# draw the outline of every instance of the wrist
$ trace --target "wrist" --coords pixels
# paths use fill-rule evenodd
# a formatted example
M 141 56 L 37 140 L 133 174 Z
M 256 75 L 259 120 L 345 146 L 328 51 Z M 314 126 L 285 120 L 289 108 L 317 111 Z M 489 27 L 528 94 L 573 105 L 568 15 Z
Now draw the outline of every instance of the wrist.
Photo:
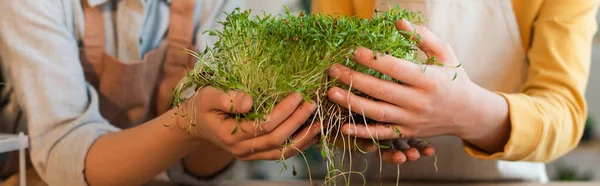
M 502 152 L 510 136 L 510 124 L 508 104 L 503 97 L 495 93 L 485 89 L 477 85 L 473 84 L 473 93 L 468 102 L 469 103 L 468 110 L 465 114 L 465 119 L 458 137 L 475 146 L 489 153 Z
M 187 172 L 194 175 L 198 177 L 212 177 L 222 172 L 232 165 L 231 164 L 235 161 L 235 159 L 232 154 L 225 150 L 215 145 L 208 141 L 204 140 L 200 140 L 200 142 L 193 151 L 183 158 L 183 164 L 186 171 Z
M 206 140 L 204 136 L 200 135 L 203 133 L 198 132 L 198 127 L 200 124 L 198 121 L 198 117 L 197 114 L 201 113 L 196 111 L 199 109 L 194 106 L 199 105 L 196 101 L 195 96 L 184 101 L 177 106 L 171 109 L 172 113 L 171 113 L 175 118 L 177 128 L 182 130 L 185 134 L 191 140 L 197 141 L 201 141 Z

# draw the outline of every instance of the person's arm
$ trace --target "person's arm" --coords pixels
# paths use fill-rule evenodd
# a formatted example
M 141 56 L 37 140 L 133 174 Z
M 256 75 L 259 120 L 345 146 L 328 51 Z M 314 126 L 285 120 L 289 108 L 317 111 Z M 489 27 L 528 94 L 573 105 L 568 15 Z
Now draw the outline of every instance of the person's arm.
M 473 112 L 467 114 L 471 117 L 462 124 L 468 128 L 458 130 L 456 134 L 464 140 L 466 151 L 473 157 L 484 159 L 499 159 L 503 160 L 547 162 L 558 158 L 577 146 L 581 137 L 587 113 L 587 107 L 584 94 L 588 79 L 593 35 L 596 33 L 597 25 L 595 16 L 598 8 L 598 1 L 545 1 L 542 6 L 535 21 L 531 47 L 527 51 L 530 64 L 528 78 L 520 94 L 494 93 L 475 87 L 469 95 L 473 95 L 471 101 L 464 101 L 479 104 Z M 315 12 L 332 13 L 357 14 L 351 10 L 336 8 L 332 3 L 322 2 L 314 5 Z M 389 137 L 393 137 L 395 133 L 391 130 Z
M 549 162 L 565 154 L 577 146 L 583 131 L 587 113 L 587 107 L 584 95 L 588 81 L 593 37 L 597 29 L 596 15 L 599 4 L 597 0 L 590 1 L 586 0 L 564 1 L 550 0 L 552 1 L 544 1 L 537 17 L 533 24 L 532 41 L 531 46 L 527 52 L 530 65 L 527 80 L 519 94 L 498 93 L 508 101 L 511 132 L 503 151 L 498 153 L 487 153 L 467 144 L 466 149 L 470 155 L 484 159 L 495 159 L 528 161 Z
M 231 104 L 240 105 L 232 111 L 239 113 L 249 112 L 252 104 L 252 98 L 235 91 L 224 92 L 210 87 L 202 88 L 189 100 L 179 107 L 187 112 L 194 111 L 194 123 L 203 130 L 193 130 L 192 136 L 180 128 L 189 126 L 188 118 L 178 117 L 172 110 L 139 126 L 124 130 L 120 130 L 110 125 L 100 114 L 98 107 L 98 96 L 94 89 L 86 82 L 78 56 L 78 49 L 74 31 L 70 30 L 70 12 L 73 8 L 70 1 L 45 1 L 24 0 L 20 1 L 0 1 L 0 10 L 3 14 L 0 18 L 0 54 L 5 75 L 14 87 L 14 91 L 19 105 L 24 111 L 31 143 L 31 158 L 34 166 L 44 181 L 50 185 L 141 185 L 151 179 L 199 146 L 200 140 L 207 140 L 242 160 L 269 160 L 281 158 L 283 152 L 285 158 L 298 154 L 293 148 L 282 149 L 279 144 L 274 142 L 284 141 L 294 134 L 317 107 L 303 101 L 301 96 L 297 94 L 289 96 L 278 104 L 269 116 L 271 120 L 262 124 L 267 130 L 254 131 L 253 122 L 239 124 L 247 127 L 248 134 L 229 134 L 239 123 L 234 119 L 225 117 L 225 113 L 230 112 Z M 303 150 L 316 143 L 312 138 L 320 132 L 318 127 L 314 127 L 310 131 L 307 127 L 294 136 L 293 147 Z M 233 102 L 230 94 L 236 94 Z M 218 165 L 207 169 L 219 169 Z
M 0 23 L 1 56 L 8 81 L 13 85 L 20 106 L 24 111 L 28 126 L 28 133 L 31 139 L 31 159 L 41 177 L 50 185 L 113 185 L 110 183 L 130 183 L 134 185 L 149 180 L 185 154 L 195 144 L 184 132 L 177 130 L 167 130 L 161 125 L 175 121 L 164 116 L 151 121 L 147 124 L 128 130 L 122 131 L 112 126 L 100 116 L 98 108 L 98 97 L 94 89 L 86 83 L 78 56 L 77 42 L 72 31 L 68 29 L 67 22 L 73 17 L 65 17 L 72 9 L 70 1 L 44 1 L 24 0 L 22 1 L 2 1 Z

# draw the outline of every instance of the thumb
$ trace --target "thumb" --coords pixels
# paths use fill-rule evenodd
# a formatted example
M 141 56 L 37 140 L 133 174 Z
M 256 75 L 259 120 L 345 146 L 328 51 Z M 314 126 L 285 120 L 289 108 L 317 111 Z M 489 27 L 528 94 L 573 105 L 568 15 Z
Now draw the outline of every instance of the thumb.
M 249 95 L 239 91 L 225 91 L 217 89 L 213 87 L 208 86 L 201 89 L 199 95 L 202 101 L 203 102 L 199 103 L 204 105 L 206 109 L 211 110 L 215 110 L 228 113 L 236 114 L 240 114 L 245 113 L 251 110 L 253 103 L 252 97 Z

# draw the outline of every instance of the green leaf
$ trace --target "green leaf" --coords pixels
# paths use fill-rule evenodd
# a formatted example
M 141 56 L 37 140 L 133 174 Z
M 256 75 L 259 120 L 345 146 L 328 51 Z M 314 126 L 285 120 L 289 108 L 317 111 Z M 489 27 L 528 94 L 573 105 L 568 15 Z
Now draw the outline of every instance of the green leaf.
M 379 147 L 385 149 L 391 148 L 390 147 L 390 146 L 378 144 Z
M 302 97 L 304 101 L 309 103 L 312 104 L 313 103 L 313 99 L 312 101 L 309 96 L 305 94 L 302 94 Z
M 457 72 L 455 70 L 454 75 L 452 81 L 454 81 L 457 77 Z
M 231 135 L 235 134 L 238 130 L 238 128 L 240 127 L 236 126 L 233 131 L 232 131 L 230 135 Z
M 458 68 L 462 66 L 462 63 L 458 63 L 460 64 L 453 68 Z
M 393 126 L 393 127 L 394 133 L 395 131 L 398 135 L 402 135 L 402 132 L 395 126 Z

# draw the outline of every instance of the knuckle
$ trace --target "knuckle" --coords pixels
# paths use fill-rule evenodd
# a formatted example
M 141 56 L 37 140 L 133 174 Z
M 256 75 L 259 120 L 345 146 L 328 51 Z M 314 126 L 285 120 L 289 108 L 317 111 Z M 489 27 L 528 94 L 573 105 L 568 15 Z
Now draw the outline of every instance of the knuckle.
M 442 50 L 446 52 L 450 52 L 452 51 L 452 47 L 449 43 L 445 42 L 444 42 L 442 46 Z
M 374 96 L 380 98 L 385 98 L 388 93 L 388 89 L 381 83 L 379 83 L 375 85 L 375 91 Z
M 401 63 L 392 63 L 389 69 L 388 67 L 387 70 L 388 68 L 387 73 L 388 75 L 392 75 L 401 73 L 402 69 L 402 67 Z
M 247 153 L 242 150 L 236 149 L 237 150 L 232 150 L 231 152 L 233 156 L 237 158 L 238 157 L 242 157 L 246 155 L 246 154 Z
M 430 91 L 437 90 L 438 86 L 439 86 L 439 82 L 438 81 L 430 80 L 426 80 L 428 81 L 424 81 L 423 86 L 426 90 L 432 90 Z
M 222 143 L 226 145 L 227 146 L 232 146 L 236 144 L 236 140 L 230 137 L 225 137 L 221 139 Z
M 335 67 L 339 70 L 340 74 L 339 78 L 341 79 L 344 78 L 344 79 L 353 73 L 352 72 L 351 70 L 350 70 L 344 66 L 340 65 L 339 65 Z
M 387 118 L 385 117 L 387 117 L 385 111 L 380 107 L 375 107 L 374 111 L 373 118 L 374 119 L 378 121 L 385 122 Z
M 274 130 L 276 125 L 274 124 L 272 123 L 274 122 L 266 121 L 268 122 L 264 122 L 261 126 L 262 130 L 262 133 L 268 133 Z
M 413 106 L 416 112 L 419 113 L 423 113 L 428 111 L 430 107 L 429 103 L 427 102 L 429 101 L 417 101 L 419 102 L 415 102 L 414 106 Z
M 285 139 L 281 138 L 273 138 L 273 140 L 270 140 L 268 143 L 269 146 L 272 147 L 281 146 L 285 141 Z

